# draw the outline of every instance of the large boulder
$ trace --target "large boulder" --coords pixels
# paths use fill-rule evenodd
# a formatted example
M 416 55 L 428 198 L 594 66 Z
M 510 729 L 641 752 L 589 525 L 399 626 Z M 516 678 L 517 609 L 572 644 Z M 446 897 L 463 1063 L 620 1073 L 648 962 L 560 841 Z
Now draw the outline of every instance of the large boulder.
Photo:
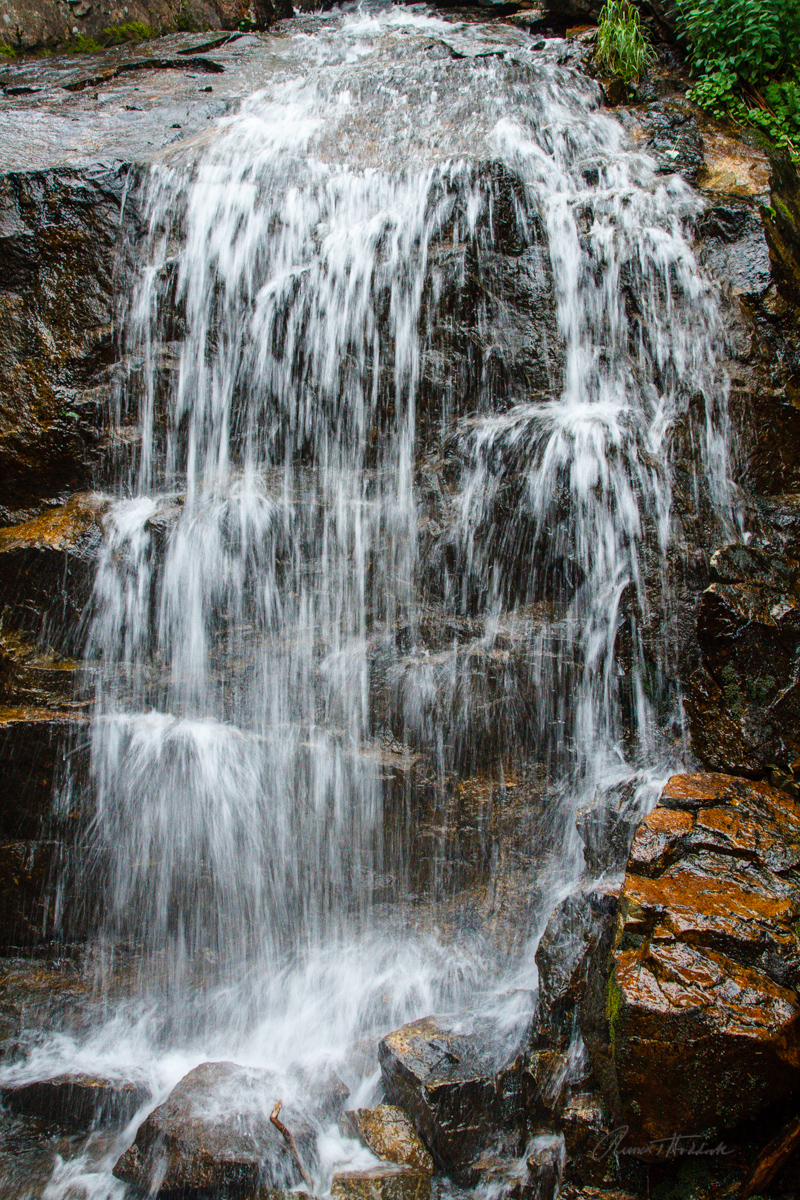
M 472 1183 L 478 1173 L 473 1165 L 481 1151 L 510 1131 L 516 1135 L 522 1062 L 497 1031 L 476 1021 L 447 1024 L 430 1016 L 407 1025 L 383 1038 L 378 1051 L 386 1097 L 406 1111 L 439 1167 L 464 1184 Z
M 228 1062 L 208 1062 L 189 1072 L 139 1127 L 133 1144 L 114 1166 L 115 1177 L 158 1196 L 171 1191 L 264 1186 L 274 1188 L 293 1187 L 302 1178 L 296 1160 L 281 1133 L 270 1121 L 270 1114 L 280 1097 L 280 1082 L 268 1071 L 244 1068 Z M 306 1167 L 315 1159 L 314 1129 L 297 1114 L 284 1109 L 280 1118 L 293 1137 L 298 1152 Z
M 714 1134 L 754 1115 L 800 1085 L 800 925 L 800 807 L 790 796 L 767 785 L 717 774 L 674 775 L 665 788 L 658 806 L 641 824 L 634 838 L 623 888 L 605 999 L 608 1056 L 613 1066 L 613 1081 L 595 1039 L 588 1045 L 609 1099 L 638 1145 L 676 1134 Z

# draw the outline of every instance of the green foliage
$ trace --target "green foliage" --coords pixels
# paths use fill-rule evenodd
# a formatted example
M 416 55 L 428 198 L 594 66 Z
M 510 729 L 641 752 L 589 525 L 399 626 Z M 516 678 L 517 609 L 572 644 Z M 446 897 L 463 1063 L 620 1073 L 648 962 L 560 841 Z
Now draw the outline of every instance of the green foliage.
M 600 14 L 595 59 L 596 63 L 617 75 L 626 83 L 638 81 L 655 54 L 647 36 L 641 26 L 638 9 L 628 0 L 607 0 Z
M 151 40 L 160 36 L 158 30 L 140 21 L 132 21 L 123 24 L 104 28 L 97 38 L 90 36 L 78 35 L 63 48 L 67 51 L 74 53 L 94 53 L 107 48 L 135 42 Z
M 757 86 L 797 63 L 800 56 L 800 7 L 795 0 L 679 0 L 683 32 L 689 44 L 691 63 L 700 75 L 721 71 L 732 74 L 743 81 Z
M 94 53 L 105 48 L 95 38 L 88 36 L 78 35 L 64 48 L 71 53 Z
M 13 47 L 0 41 L 0 58 L 16 58 L 16 52 Z
M 729 664 L 721 671 L 721 678 L 723 694 L 729 713 L 735 720 L 740 720 L 744 713 L 745 704 L 740 691 L 738 679 L 735 669 Z
M 622 995 L 612 972 L 609 978 L 606 999 L 606 1014 L 609 1025 L 609 1034 L 612 1056 L 616 1054 L 616 1025 L 622 1005 Z
M 678 0 L 682 33 L 688 44 L 690 60 L 699 77 L 689 96 L 717 117 L 759 128 L 773 141 L 796 155 L 800 139 L 800 4 L 795 0 Z
M 159 36 L 159 31 L 152 27 L 140 21 L 132 21 L 121 25 L 106 27 L 100 36 L 103 46 L 117 46 L 131 42 L 151 40 Z

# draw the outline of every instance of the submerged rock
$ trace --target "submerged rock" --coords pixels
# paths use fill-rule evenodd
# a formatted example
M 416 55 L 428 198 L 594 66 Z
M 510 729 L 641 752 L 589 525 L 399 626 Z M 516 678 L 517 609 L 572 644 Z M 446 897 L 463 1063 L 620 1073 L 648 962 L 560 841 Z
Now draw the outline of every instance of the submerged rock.
M 96 1124 L 123 1123 L 150 1097 L 150 1088 L 140 1083 L 78 1073 L 61 1075 L 48 1079 L 0 1086 L 0 1095 L 5 1106 L 13 1112 L 42 1119 L 68 1129 L 86 1129 Z
M 659 806 L 642 822 L 634 839 L 623 888 L 606 1001 L 609 1046 L 619 1095 L 609 1098 L 619 1109 L 632 1139 L 647 1143 L 678 1134 L 714 1134 L 774 1102 L 800 1084 L 800 934 L 800 806 L 789 796 L 765 784 L 715 774 L 675 775 L 665 787 Z
M 507 1129 L 516 1126 L 521 1076 L 521 1062 L 509 1053 L 509 1048 L 488 1029 L 452 1026 L 430 1017 L 409 1024 L 383 1038 L 378 1050 L 385 1091 L 390 1100 L 405 1110 L 439 1166 L 460 1182 L 473 1182 L 477 1172 L 472 1165 L 478 1154 Z
M 407 1114 L 395 1105 L 382 1104 L 372 1109 L 361 1109 L 345 1112 L 342 1121 L 343 1131 L 357 1136 L 369 1150 L 378 1157 L 389 1162 L 410 1167 L 431 1174 L 433 1170 L 433 1159 L 416 1132 Z
M 174 1088 L 165 1102 L 154 1110 L 139 1127 L 134 1143 L 113 1168 L 115 1177 L 158 1195 L 181 1189 L 267 1186 L 277 1188 L 292 1187 L 302 1179 L 296 1161 L 280 1133 L 270 1121 L 270 1113 L 279 1097 L 279 1081 L 268 1071 L 244 1068 L 228 1062 L 204 1063 L 187 1074 Z M 281 1118 L 288 1127 L 305 1164 L 310 1163 L 315 1150 L 313 1129 L 298 1116 L 284 1110 Z
M 334 1175 L 331 1187 L 332 1200 L 431 1200 L 431 1172 L 400 1165 L 387 1164 L 360 1171 L 341 1172 Z

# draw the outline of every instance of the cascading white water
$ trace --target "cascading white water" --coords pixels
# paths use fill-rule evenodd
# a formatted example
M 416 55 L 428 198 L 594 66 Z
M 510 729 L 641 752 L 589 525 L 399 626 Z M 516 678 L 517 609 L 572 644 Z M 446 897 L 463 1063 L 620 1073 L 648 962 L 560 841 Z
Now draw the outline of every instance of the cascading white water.
M 128 369 L 117 418 L 137 420 L 141 449 L 111 508 L 97 578 L 87 659 L 97 674 L 91 774 L 97 809 L 89 844 L 92 880 L 103 878 L 102 951 L 136 950 L 136 989 L 83 1044 L 66 1038 L 35 1048 L 24 1069 L 29 1077 L 80 1065 L 146 1070 L 159 1097 L 190 1065 L 214 1056 L 286 1070 L 294 1063 L 345 1062 L 349 1044 L 437 1009 L 490 1003 L 511 981 L 531 985 L 536 931 L 582 864 L 574 822 L 577 805 L 620 780 L 656 778 L 680 758 L 678 689 L 667 722 L 651 700 L 648 673 L 672 671 L 666 558 L 672 539 L 671 431 L 700 397 L 698 499 L 731 521 L 722 337 L 714 294 L 698 270 L 687 229 L 699 202 L 681 178 L 661 176 L 599 105 L 599 89 L 570 65 L 563 42 L 540 49 L 511 27 L 457 25 L 419 11 L 388 9 L 300 20 L 281 36 L 281 64 L 267 84 L 198 144 L 179 147 L 145 176 L 138 197 L 149 227 L 124 325 Z M 544 775 L 543 812 L 523 870 L 533 900 L 520 910 L 529 923 L 510 946 L 481 929 L 438 930 L 437 899 L 460 905 L 440 838 L 413 916 L 410 899 L 422 805 L 406 763 L 423 761 L 434 818 L 454 781 L 485 772 L 504 781 L 533 762 Z M 527 289 L 546 298 L 498 377 L 490 362 L 505 333 L 491 275 L 497 255 L 511 256 Z M 475 293 L 472 340 L 483 345 L 468 388 L 441 355 L 459 329 L 458 296 Z M 61 1164 L 47 1194 L 122 1194 L 109 1175 L 114 1156 L 94 1167 Z M 642 631 L 654 624 L 662 631 L 647 652 Z M 434 513 L 421 481 L 436 477 Z

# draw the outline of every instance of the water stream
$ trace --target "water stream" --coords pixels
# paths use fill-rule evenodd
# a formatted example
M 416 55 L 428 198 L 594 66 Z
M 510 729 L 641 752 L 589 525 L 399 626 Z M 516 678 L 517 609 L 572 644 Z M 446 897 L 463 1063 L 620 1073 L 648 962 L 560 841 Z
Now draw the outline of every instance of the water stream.
M 218 1057 L 279 1070 L 301 1096 L 300 1075 L 333 1066 L 362 1103 L 377 1095 L 376 1038 L 429 1012 L 485 1011 L 514 1039 L 535 1005 L 535 944 L 551 910 L 584 869 L 575 813 L 628 785 L 631 806 L 653 804 L 660 781 L 685 759 L 669 559 L 680 536 L 673 514 L 673 432 L 691 431 L 694 502 L 733 526 L 720 311 L 691 249 L 697 194 L 634 147 L 565 42 L 540 45 L 512 26 L 459 24 L 419 10 L 386 7 L 298 19 L 273 40 L 263 87 L 201 139 L 175 147 L 133 183 L 128 202 L 144 215 L 136 281 L 120 302 L 125 367 L 115 421 L 138 428 L 136 457 L 120 466 L 95 585 L 85 670 L 95 692 L 91 764 L 94 822 L 79 850 L 89 901 L 101 890 L 102 916 L 93 955 L 99 1018 L 89 1033 L 39 1038 L 15 1078 L 84 1069 L 147 1079 L 156 1103 L 192 1065 Z M 47 1200 L 125 1195 L 109 1172 L 126 1136 L 56 1165 Z M 361 1161 L 365 1153 L 329 1129 L 322 1141 L 319 1188 L 326 1189 L 333 1161 Z

